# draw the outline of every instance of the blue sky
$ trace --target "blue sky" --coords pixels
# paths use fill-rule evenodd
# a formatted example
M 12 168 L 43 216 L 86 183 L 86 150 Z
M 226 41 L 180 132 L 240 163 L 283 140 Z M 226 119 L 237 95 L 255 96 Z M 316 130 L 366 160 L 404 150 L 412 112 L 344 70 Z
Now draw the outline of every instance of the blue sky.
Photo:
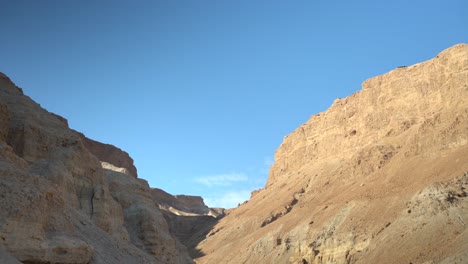
M 276 150 L 284 137 L 314 114 L 323 111 L 338 97 L 344 97 L 358 90 L 364 80 L 402 65 L 408 65 L 432 58 L 439 52 L 457 43 L 468 42 L 468 0 L 423 1 L 207 1 L 50 1 L 2 1 L 0 12 L 0 71 L 6 74 L 31 97 L 45 108 L 67 118 L 71 127 L 96 140 L 115 145 L 127 151 L 134 158 L 140 177 L 148 180 L 151 186 L 163 189 L 173 194 L 202 195 L 209 206 L 233 207 L 249 198 L 251 191 L 264 186 Z

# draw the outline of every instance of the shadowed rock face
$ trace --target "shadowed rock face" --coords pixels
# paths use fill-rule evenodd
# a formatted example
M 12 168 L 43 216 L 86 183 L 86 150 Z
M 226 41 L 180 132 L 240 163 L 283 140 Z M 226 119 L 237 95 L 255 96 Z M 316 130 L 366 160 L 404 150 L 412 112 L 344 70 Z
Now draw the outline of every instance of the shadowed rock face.
M 83 145 L 94 155 L 102 162 L 104 163 L 103 167 L 113 170 L 120 169 L 120 173 L 121 172 L 137 177 L 137 170 L 135 166 L 133 160 L 128 153 L 112 145 L 108 144 L 104 144 L 88 138 L 82 135 Z
M 154 188 L 151 193 L 153 197 L 161 206 L 169 209 L 170 208 L 183 212 L 195 214 L 209 214 L 210 208 L 204 204 L 203 198 L 199 196 L 177 195 L 172 195 L 160 189 Z
M 74 131 L 81 137 L 81 141 L 88 151 L 92 154 L 100 161 L 103 168 L 123 173 L 128 174 L 134 177 L 138 177 L 136 168 L 133 160 L 128 153 L 112 145 L 103 143 L 90 139 L 80 132 Z M 54 113 L 49 113 L 54 117 L 59 120 L 62 124 L 68 128 L 68 120 L 61 116 Z M 1 118 L 9 118 L 6 111 L 4 116 L 3 114 Z M 0 112 L 3 112 L 4 110 L 0 108 Z
M 46 111 L 28 97 L 3 74 L 0 75 L 0 262 L 5 263 L 95 263 L 193 263 L 186 249 L 169 231 L 169 227 L 157 204 L 151 196 L 151 189 L 145 181 L 114 170 L 117 166 L 127 168 L 126 172 L 136 176 L 136 170 L 130 157 L 115 147 L 90 141 L 68 127 L 66 120 Z M 107 161 L 111 169 L 104 169 L 100 161 Z
M 223 217 L 225 213 L 223 208 L 210 208 L 204 203 L 203 198 L 199 196 L 181 195 L 172 195 L 162 190 L 157 188 L 153 188 L 151 193 L 153 198 L 159 205 L 161 209 L 172 212 L 173 214 L 180 215 L 208 215 L 217 218 Z
M 206 238 L 206 237 L 213 227 L 225 214 L 224 208 L 210 208 L 204 204 L 203 198 L 199 196 L 179 195 L 172 195 L 160 189 L 154 188 L 151 193 L 153 200 L 157 203 L 168 223 L 170 232 L 184 245 L 186 246 L 190 254 L 193 258 L 200 257 L 200 253 L 196 248 L 199 242 Z
M 275 161 L 265 188 L 253 193 L 250 200 L 232 211 L 220 221 L 197 247 L 200 253 L 197 263 L 445 263 L 468 263 L 468 197 L 468 45 L 460 44 L 443 51 L 434 59 L 411 66 L 400 68 L 365 81 L 361 90 L 344 99 L 337 99 L 327 111 L 315 115 L 285 138 L 275 154 Z

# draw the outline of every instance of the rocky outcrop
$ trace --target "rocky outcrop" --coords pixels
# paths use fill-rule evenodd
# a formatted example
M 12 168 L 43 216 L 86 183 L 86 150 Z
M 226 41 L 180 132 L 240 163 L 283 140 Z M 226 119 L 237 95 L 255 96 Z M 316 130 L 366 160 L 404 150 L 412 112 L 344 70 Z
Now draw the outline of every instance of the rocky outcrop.
M 197 247 L 200 255 L 196 263 L 449 263 L 464 263 L 468 261 L 468 200 L 466 190 L 468 175 L 468 81 L 468 45 L 460 44 L 443 51 L 434 59 L 410 66 L 400 68 L 365 81 L 361 90 L 344 99 L 337 99 L 327 111 L 315 115 L 285 138 L 277 151 L 266 186 L 253 194 L 250 200 L 232 211 L 220 221 Z
M 157 188 L 153 188 L 151 194 L 154 201 L 158 203 L 161 209 L 172 212 L 173 214 L 180 215 L 208 215 L 217 218 L 224 216 L 224 208 L 209 208 L 204 202 L 203 198 L 199 196 L 181 195 L 172 195 L 162 190 Z
M 22 264 L 18 260 L 6 251 L 4 249 L 0 248 L 0 263 L 9 264 Z
M 172 213 L 168 211 L 162 211 L 168 223 L 170 232 L 187 248 L 189 254 L 192 258 L 196 258 L 202 256 L 200 252 L 196 247 L 202 240 L 204 240 L 215 225 L 219 220 L 219 219 L 209 215 L 180 215 Z
M 115 171 L 102 168 L 101 161 L 105 161 L 115 166 L 126 168 L 136 176 L 136 169 L 132 170 L 133 163 L 126 153 L 108 145 L 94 143 L 75 131 L 71 130 L 63 119 L 46 111 L 28 97 L 7 78 L 4 74 L 0 74 L 0 252 L 0 261 L 31 263 L 192 263 L 185 247 L 170 233 L 165 219 L 151 195 L 151 190 L 145 181 Z
M 162 207 L 169 208 L 179 211 L 182 213 L 203 214 L 209 214 L 210 208 L 204 204 L 203 198 L 199 196 L 177 195 L 172 195 L 160 189 L 154 188 L 151 193 L 154 200 L 158 202 Z
M 151 195 L 151 190 L 148 184 L 145 180 L 132 178 L 125 174 L 116 172 L 108 169 L 106 173 L 110 191 L 112 196 L 120 205 L 123 210 L 123 223 L 128 233 L 128 237 L 123 238 L 131 241 L 136 246 L 156 256 L 162 256 L 166 255 L 166 259 L 161 260 L 168 263 L 175 261 L 178 263 L 190 263 L 191 259 L 186 256 L 187 252 L 185 247 L 180 244 L 175 242 L 171 232 L 165 219 Z
M 168 223 L 170 232 L 184 244 L 193 258 L 200 256 L 199 251 L 195 249 L 198 243 L 204 239 L 213 227 L 225 214 L 224 209 L 220 208 L 210 208 L 204 203 L 203 198 L 199 196 L 177 195 L 172 195 L 160 189 L 154 188 L 151 193 L 153 200 L 157 203 Z
M 82 134 L 81 134 L 84 146 L 94 155 L 100 160 L 104 168 L 113 170 L 131 175 L 134 177 L 137 177 L 137 170 L 135 166 L 133 160 L 128 153 L 112 145 L 108 144 L 104 144 L 94 140 L 88 138 Z
M 79 132 L 75 131 L 81 138 L 82 142 L 89 152 L 95 156 L 100 162 L 102 167 L 105 169 L 111 170 L 122 173 L 131 175 L 136 178 L 138 177 L 136 168 L 133 160 L 128 153 L 112 145 L 108 144 L 104 144 L 100 142 L 90 139 L 83 134 Z M 54 117 L 64 124 L 68 128 L 68 120 L 61 116 L 54 113 L 49 113 Z

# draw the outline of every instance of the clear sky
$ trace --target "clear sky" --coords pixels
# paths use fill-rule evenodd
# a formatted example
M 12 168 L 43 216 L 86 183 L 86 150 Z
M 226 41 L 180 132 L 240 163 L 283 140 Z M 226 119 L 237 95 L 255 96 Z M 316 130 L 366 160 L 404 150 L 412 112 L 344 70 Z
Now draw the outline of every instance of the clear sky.
M 45 108 L 67 118 L 71 127 L 98 141 L 115 145 L 127 151 L 134 158 L 140 177 L 148 180 L 149 184 L 173 194 L 202 195 L 209 206 L 233 207 L 249 198 L 251 191 L 264 186 L 276 150 L 284 137 L 314 114 L 326 110 L 336 98 L 346 96 L 358 90 L 365 79 L 381 74 L 402 65 L 409 65 L 432 58 L 439 52 L 457 43 L 468 42 L 468 0 L 323 1 L 187 0 L 148 1 L 2 0 L 0 4 L 0 71 L 6 74 L 31 97 Z

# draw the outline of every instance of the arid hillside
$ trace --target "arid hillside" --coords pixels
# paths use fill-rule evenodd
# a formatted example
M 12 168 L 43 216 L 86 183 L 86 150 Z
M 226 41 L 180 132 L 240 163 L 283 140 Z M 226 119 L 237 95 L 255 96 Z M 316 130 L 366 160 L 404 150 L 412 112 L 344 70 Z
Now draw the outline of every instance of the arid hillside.
M 208 208 L 200 197 L 183 196 L 178 198 L 166 193 L 163 201 L 144 179 L 139 179 L 133 161 L 127 153 L 114 146 L 94 141 L 69 128 L 67 120 L 42 108 L 28 97 L 6 76 L 0 73 L 0 264 L 19 263 L 35 264 L 52 263 L 77 264 L 118 263 L 193 263 L 188 250 L 178 239 L 188 237 L 187 231 L 181 232 L 178 227 L 199 231 L 201 237 L 210 230 L 203 223 L 213 224 L 217 221 L 214 216 L 222 216 L 222 212 Z M 168 205 L 177 208 L 177 213 L 168 210 Z M 193 217 L 187 219 L 179 216 L 188 214 Z
M 315 115 L 285 138 L 275 154 L 275 161 L 265 188 L 253 193 L 250 200 L 227 214 L 197 247 L 201 256 L 195 262 L 205 264 L 234 263 L 468 263 L 468 71 L 468 45 L 460 44 L 443 51 L 431 60 L 410 66 L 400 67 L 392 71 L 365 81 L 361 90 L 344 99 L 337 99 L 327 111 Z
M 201 197 L 184 195 L 174 196 L 155 188 L 151 188 L 145 180 L 138 178 L 137 171 L 129 154 L 119 148 L 92 140 L 69 128 L 65 118 L 49 112 L 29 98 L 4 74 L 0 74 L 0 263 L 42 264 L 47 263 L 83 264 L 120 263 L 198 263 L 202 264 L 239 263 L 468 263 L 468 44 L 459 44 L 444 51 L 431 60 L 410 66 L 400 67 L 388 73 L 364 81 L 362 90 L 344 99 L 337 99 L 327 111 L 315 115 L 285 138 L 275 154 L 275 160 L 265 187 L 252 193 L 250 200 L 232 210 L 206 207 Z

